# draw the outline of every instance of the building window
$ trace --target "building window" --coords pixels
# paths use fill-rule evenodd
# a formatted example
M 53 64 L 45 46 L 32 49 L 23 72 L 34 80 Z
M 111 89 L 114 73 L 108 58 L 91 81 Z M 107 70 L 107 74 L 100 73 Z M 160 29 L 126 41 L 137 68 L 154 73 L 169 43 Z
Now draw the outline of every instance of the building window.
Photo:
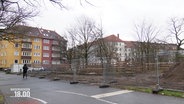
M 34 38 L 34 42 L 40 42 L 40 39 L 38 38 Z
M 38 60 L 34 60 L 33 63 L 36 64 L 40 64 L 40 61 Z
M 30 64 L 30 60 L 22 60 L 22 63 L 25 64 Z
M 49 50 L 49 46 L 43 46 L 43 50 Z
M 35 56 L 40 56 L 40 53 L 39 52 L 35 52 L 34 55 Z
M 49 64 L 49 60 L 43 60 L 43 64 Z
M 22 46 L 22 48 L 31 48 L 31 44 L 27 43 L 24 43 Z
M 15 47 L 18 48 L 19 46 L 19 44 L 17 43 L 15 43 Z
M 43 57 L 49 57 L 49 53 L 43 53 Z
M 59 44 L 58 41 L 53 41 L 53 45 L 54 44 L 58 45 Z
M 19 56 L 19 52 L 17 51 L 15 51 L 14 54 L 15 56 Z
M 49 45 L 49 40 L 45 39 L 44 38 L 43 43 L 48 43 Z
M 60 57 L 60 54 L 52 54 L 52 57 Z
M 38 45 L 34 45 L 34 49 L 35 49 L 39 50 L 40 48 L 40 46 Z
M 45 33 L 44 32 L 44 36 L 48 36 L 47 37 L 50 35 Z
M 7 62 L 7 60 L 2 60 L 2 64 L 6 64 Z
M 2 56 L 6 56 L 6 52 L 2 52 L 1 55 Z
M 22 52 L 22 56 L 31 56 L 31 52 L 24 52 L 26 51 Z

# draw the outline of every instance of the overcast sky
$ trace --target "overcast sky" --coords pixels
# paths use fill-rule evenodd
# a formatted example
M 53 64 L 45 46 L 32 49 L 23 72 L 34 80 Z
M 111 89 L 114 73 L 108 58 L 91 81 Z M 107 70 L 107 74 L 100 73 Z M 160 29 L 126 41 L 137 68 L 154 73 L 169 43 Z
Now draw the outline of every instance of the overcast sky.
M 163 31 L 167 30 L 167 25 L 169 21 L 169 18 L 174 17 L 184 17 L 184 0 L 87 0 L 91 3 L 95 5 L 96 6 L 92 6 L 84 2 L 83 1 L 83 6 L 81 6 L 79 0 L 63 0 L 64 5 L 67 7 L 67 10 L 61 10 L 58 8 L 53 6 L 51 3 L 45 2 L 45 7 L 42 6 L 41 11 L 39 16 L 35 18 L 31 21 L 29 23 L 31 26 L 40 27 L 51 30 L 55 30 L 57 32 L 62 36 L 63 36 L 66 29 L 70 27 L 75 20 L 82 15 L 87 15 L 85 16 L 93 17 L 98 23 L 101 19 L 103 26 L 105 35 L 118 34 L 120 34 L 120 38 L 124 40 L 137 40 L 136 34 L 135 33 L 135 29 L 134 25 L 139 24 L 144 20 L 155 25 L 156 26 L 165 34 Z

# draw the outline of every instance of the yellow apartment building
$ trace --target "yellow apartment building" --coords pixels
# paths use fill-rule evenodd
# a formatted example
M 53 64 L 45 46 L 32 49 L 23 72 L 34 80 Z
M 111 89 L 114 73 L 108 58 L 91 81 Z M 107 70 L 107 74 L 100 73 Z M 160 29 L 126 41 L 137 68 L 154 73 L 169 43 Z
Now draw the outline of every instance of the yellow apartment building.
M 14 43 L 6 41 L 0 41 L 0 68 L 9 68 L 14 64 L 30 64 L 32 66 L 36 67 L 40 66 L 42 61 L 41 57 L 42 55 L 42 39 L 38 37 L 27 37 L 24 39 L 22 39 L 22 41 L 18 43 Z
M 0 41 L 0 68 L 11 68 L 18 65 L 19 66 L 26 64 L 30 67 L 33 68 L 38 68 L 43 67 L 47 68 L 53 64 L 59 64 L 67 62 L 66 57 L 66 49 L 67 41 L 57 33 L 54 31 L 44 29 L 40 28 L 24 26 L 17 26 L 20 28 L 16 28 L 17 31 L 28 30 L 25 34 L 26 35 L 19 35 L 23 37 L 21 37 L 17 39 L 15 39 L 15 42 L 11 42 L 7 41 L 4 40 Z M 14 35 L 15 37 L 17 36 L 15 35 Z M 19 69 L 21 68 L 19 67 L 18 67 Z

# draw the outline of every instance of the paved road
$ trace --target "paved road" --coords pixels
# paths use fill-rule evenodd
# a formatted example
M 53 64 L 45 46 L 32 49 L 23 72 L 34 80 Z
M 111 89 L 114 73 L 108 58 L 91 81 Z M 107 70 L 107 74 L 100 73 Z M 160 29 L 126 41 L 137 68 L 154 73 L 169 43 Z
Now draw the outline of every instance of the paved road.
M 156 95 L 143 93 L 117 89 L 111 88 L 100 89 L 98 86 L 93 86 L 85 85 L 81 84 L 71 85 L 67 82 L 63 81 L 50 81 L 46 79 L 41 79 L 30 77 L 27 78 L 29 79 L 22 79 L 22 76 L 13 75 L 9 75 L 2 73 L 0 73 L 0 88 L 2 92 L 6 95 L 7 103 L 8 104 L 184 104 L 184 99 L 179 98 Z M 15 96 L 14 91 L 11 90 L 16 88 L 29 88 L 31 97 L 13 97 Z

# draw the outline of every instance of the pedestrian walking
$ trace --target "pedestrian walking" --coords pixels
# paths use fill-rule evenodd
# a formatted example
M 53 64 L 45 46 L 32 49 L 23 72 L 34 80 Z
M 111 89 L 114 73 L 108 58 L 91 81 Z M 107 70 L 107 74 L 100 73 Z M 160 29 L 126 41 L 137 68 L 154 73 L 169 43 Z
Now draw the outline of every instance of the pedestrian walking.
M 24 64 L 23 69 L 23 80 L 25 76 L 27 80 L 27 72 L 28 68 L 26 64 Z

